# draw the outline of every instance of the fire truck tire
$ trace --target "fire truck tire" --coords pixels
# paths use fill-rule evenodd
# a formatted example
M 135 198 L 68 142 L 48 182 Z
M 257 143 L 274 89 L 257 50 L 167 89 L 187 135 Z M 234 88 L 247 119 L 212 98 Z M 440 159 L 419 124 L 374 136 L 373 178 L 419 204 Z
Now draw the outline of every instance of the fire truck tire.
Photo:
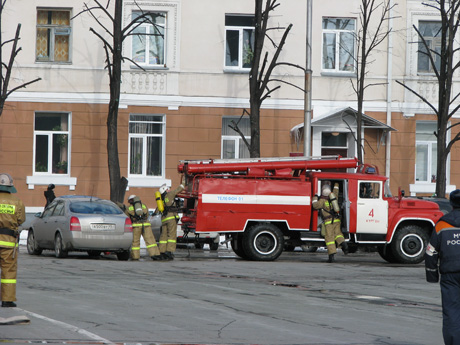
M 247 230 L 243 238 L 243 250 L 250 260 L 259 261 L 272 261 L 277 259 L 281 254 L 284 248 L 284 238 L 281 230 L 272 224 L 266 223 L 262 223 L 253 226 Z
M 244 259 L 248 259 L 248 257 L 245 253 L 243 247 L 243 234 L 237 233 L 239 234 L 236 234 L 232 235 L 231 245 L 233 250 L 235 253 L 235 254 Z
M 397 230 L 391 243 L 391 252 L 397 262 L 405 264 L 416 264 L 423 261 L 426 247 L 429 240 L 429 235 L 420 226 L 414 225 L 408 225 Z
M 381 257 L 386 261 L 390 263 L 397 263 L 398 261 L 395 257 L 392 251 L 392 249 L 390 245 L 385 245 L 387 246 L 382 246 L 378 247 L 378 252 Z

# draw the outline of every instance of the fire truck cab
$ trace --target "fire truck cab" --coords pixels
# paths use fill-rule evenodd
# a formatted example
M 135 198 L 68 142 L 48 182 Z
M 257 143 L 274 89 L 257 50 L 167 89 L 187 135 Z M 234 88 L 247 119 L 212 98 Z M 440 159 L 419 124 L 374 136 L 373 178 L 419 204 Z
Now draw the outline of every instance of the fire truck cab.
M 183 161 L 177 168 L 187 189 L 180 195 L 185 199 L 182 221 L 182 229 L 193 233 L 216 232 L 227 237 L 235 253 L 245 259 L 270 261 L 278 258 L 286 247 L 305 245 L 325 246 L 321 232 L 321 221 L 318 210 L 314 210 L 311 205 L 312 197 L 320 194 L 322 183 L 339 184 L 339 199 L 342 231 L 351 251 L 356 251 L 359 247 L 366 246 L 376 248 L 383 259 L 389 262 L 418 263 L 423 260 L 425 249 L 435 223 L 443 215 L 437 204 L 428 201 L 391 195 L 387 177 L 379 175 L 376 167 L 368 165 L 358 165 L 356 160 L 339 157 L 306 158 L 302 157 L 234 160 Z

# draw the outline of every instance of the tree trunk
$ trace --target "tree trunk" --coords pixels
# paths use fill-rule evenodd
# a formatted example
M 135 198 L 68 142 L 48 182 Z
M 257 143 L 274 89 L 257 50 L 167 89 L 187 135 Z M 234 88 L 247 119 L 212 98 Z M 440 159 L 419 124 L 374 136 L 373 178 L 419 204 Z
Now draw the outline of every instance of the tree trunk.
M 120 91 L 122 51 L 122 34 L 121 30 L 122 16 L 122 10 L 123 0 L 116 0 L 115 5 L 115 12 L 113 24 L 113 47 L 114 47 L 110 78 L 110 97 L 107 121 L 107 145 L 108 161 L 110 185 L 110 199 L 115 202 L 124 202 L 119 197 L 125 193 L 121 190 L 122 184 L 119 161 L 117 128 Z

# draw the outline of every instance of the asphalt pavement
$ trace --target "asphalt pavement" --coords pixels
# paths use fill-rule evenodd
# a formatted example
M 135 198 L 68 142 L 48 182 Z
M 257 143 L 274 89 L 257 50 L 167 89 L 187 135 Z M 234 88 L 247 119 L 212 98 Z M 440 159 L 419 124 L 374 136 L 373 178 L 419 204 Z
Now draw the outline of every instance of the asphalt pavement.
M 31 321 L 27 324 L 0 325 L 0 342 L 12 344 L 140 344 L 144 345 L 163 344 L 239 344 L 378 345 L 407 345 L 442 344 L 441 326 L 442 318 L 439 284 L 425 283 L 423 264 L 413 265 L 388 264 L 375 253 L 338 254 L 337 264 L 326 264 L 327 253 L 285 252 L 274 262 L 252 262 L 239 259 L 228 247 L 221 246 L 218 251 L 198 250 L 192 247 L 178 249 L 175 260 L 168 262 L 153 262 L 142 249 L 142 262 L 118 261 L 114 255 L 91 258 L 85 253 L 70 253 L 67 259 L 56 259 L 50 250 L 39 256 L 29 256 L 23 243 L 20 247 L 18 286 L 18 308 L 0 308 L 0 318 L 25 317 Z

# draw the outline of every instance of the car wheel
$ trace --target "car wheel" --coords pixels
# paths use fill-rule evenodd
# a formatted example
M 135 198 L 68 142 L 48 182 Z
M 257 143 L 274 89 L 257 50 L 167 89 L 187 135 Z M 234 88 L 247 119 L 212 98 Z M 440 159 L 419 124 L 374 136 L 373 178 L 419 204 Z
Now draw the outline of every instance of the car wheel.
M 277 259 L 281 254 L 284 248 L 284 238 L 280 229 L 274 225 L 269 223 L 260 223 L 248 229 L 243 238 L 243 245 L 244 251 L 251 260 L 262 261 L 272 261 Z
M 125 261 L 129 260 L 130 256 L 130 252 L 128 251 L 122 251 L 124 252 L 120 252 L 115 255 L 117 255 L 117 259 L 121 261 Z
M 213 241 L 209 243 L 209 246 L 211 251 L 215 251 L 218 250 L 219 246 L 219 243 L 217 243 Z
M 231 244 L 231 246 L 235 254 L 244 259 L 248 259 L 248 257 L 244 251 L 243 244 L 243 234 L 239 233 L 237 234 L 232 235 Z
M 101 255 L 102 251 L 98 250 L 88 250 L 87 252 L 90 257 L 99 257 Z
M 391 243 L 391 250 L 394 257 L 397 262 L 405 264 L 416 264 L 423 261 L 426 248 L 429 239 L 428 233 L 419 226 L 415 225 L 407 225 L 396 231 L 396 232 Z
M 317 246 L 306 245 L 302 245 L 301 247 L 302 251 L 307 252 L 315 252 L 319 249 L 318 248 Z
M 67 257 L 68 253 L 68 251 L 64 249 L 64 245 L 61 234 L 59 233 L 57 233 L 55 237 L 54 250 L 55 248 L 55 256 L 58 258 L 63 258 Z
M 38 246 L 35 240 L 35 237 L 32 229 L 28 231 L 27 242 L 27 248 L 28 254 L 33 255 L 39 255 L 41 254 L 43 250 Z

